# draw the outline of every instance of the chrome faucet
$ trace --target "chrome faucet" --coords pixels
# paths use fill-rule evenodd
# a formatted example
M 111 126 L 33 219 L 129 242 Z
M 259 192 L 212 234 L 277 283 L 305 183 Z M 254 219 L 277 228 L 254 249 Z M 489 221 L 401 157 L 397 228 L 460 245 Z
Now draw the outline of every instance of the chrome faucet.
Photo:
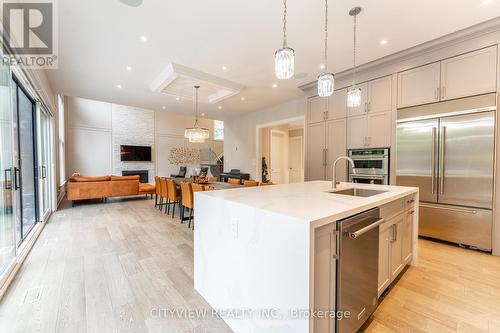
M 355 166 L 354 162 L 350 157 L 344 156 L 340 156 L 335 160 L 333 164 L 332 183 L 332 188 L 335 189 L 336 189 L 337 185 L 336 176 L 336 168 L 337 162 L 338 162 L 343 159 L 345 159 L 350 162 L 351 165 L 353 170 L 353 174 L 355 174 Z

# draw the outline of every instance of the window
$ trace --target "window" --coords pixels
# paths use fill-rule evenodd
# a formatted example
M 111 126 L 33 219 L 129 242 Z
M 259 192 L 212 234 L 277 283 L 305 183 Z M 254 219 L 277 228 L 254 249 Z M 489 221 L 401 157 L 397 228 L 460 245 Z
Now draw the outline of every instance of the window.
M 62 187 L 66 180 L 65 167 L 65 120 L 64 103 L 64 98 L 60 95 L 58 95 L 58 138 L 59 168 L 59 183 Z
M 214 132 L 213 134 L 214 140 L 220 140 L 220 141 L 224 140 L 224 122 L 219 120 L 214 120 Z

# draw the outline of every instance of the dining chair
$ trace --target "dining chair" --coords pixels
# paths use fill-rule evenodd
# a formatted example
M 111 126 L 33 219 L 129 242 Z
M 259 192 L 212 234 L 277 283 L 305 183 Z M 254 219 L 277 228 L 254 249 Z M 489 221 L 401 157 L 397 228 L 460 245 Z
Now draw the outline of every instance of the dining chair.
M 219 178 L 217 177 L 209 177 L 208 180 L 210 182 L 219 182 Z
M 229 184 L 237 185 L 241 185 L 241 183 L 240 179 L 233 178 L 229 178 L 228 181 Z
M 161 177 L 155 176 L 155 208 L 157 207 L 159 203 L 158 200 L 160 196 L 161 191 L 160 178 Z
M 254 180 L 244 180 L 243 185 L 246 187 L 250 187 L 259 186 L 259 182 Z
M 160 184 L 160 199 L 159 208 L 161 212 L 163 206 L 165 206 L 165 212 L 167 211 L 168 205 L 168 191 L 167 182 L 166 178 L 162 177 L 161 176 L 159 180 Z
M 272 185 L 276 185 L 275 184 L 271 182 L 266 182 L 268 183 L 264 182 L 262 182 L 261 181 L 260 186 Z
M 168 179 L 166 180 L 167 184 L 167 194 L 168 202 L 167 206 L 172 205 L 172 218 L 174 218 L 175 212 L 175 206 L 180 203 L 180 198 L 177 189 L 175 181 L 172 179 Z M 169 212 L 166 211 L 167 215 Z M 169 206 L 168 209 L 170 208 Z
M 202 186 L 204 187 L 204 191 L 211 191 L 215 190 L 215 187 L 213 186 L 207 185 Z
M 183 223 L 184 219 L 184 217 L 185 209 L 189 209 L 190 212 L 189 217 L 188 227 L 191 227 L 191 222 L 193 213 L 194 203 L 193 193 L 193 189 L 192 185 L 198 185 L 196 184 L 192 184 L 188 182 L 182 182 L 180 183 L 181 193 L 181 223 Z
M 196 183 L 192 183 L 191 185 L 193 192 L 202 191 L 204 191 L 204 186 L 200 184 Z

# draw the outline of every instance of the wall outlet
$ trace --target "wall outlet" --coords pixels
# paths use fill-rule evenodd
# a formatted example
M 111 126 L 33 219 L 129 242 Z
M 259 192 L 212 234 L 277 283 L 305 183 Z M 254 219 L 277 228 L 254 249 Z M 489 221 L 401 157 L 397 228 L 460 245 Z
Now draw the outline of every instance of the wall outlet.
M 236 218 L 231 218 L 230 223 L 231 228 L 231 232 L 233 236 L 234 239 L 238 239 L 238 228 L 239 220 Z

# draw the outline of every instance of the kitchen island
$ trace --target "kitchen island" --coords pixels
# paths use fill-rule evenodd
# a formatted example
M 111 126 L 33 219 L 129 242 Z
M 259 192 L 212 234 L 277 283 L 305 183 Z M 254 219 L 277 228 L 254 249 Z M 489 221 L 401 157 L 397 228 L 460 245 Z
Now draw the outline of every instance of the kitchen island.
M 194 287 L 235 332 L 333 332 L 338 322 L 335 318 L 346 314 L 336 308 L 340 278 L 337 270 L 342 258 L 339 223 L 363 212 L 370 211 L 378 215 L 372 227 L 365 227 L 355 232 L 349 232 L 346 239 L 357 239 L 358 245 L 365 241 L 374 244 L 374 238 L 368 238 L 366 230 L 376 231 L 375 251 L 366 251 L 366 262 L 355 263 L 372 273 L 373 287 L 367 292 L 375 308 L 377 299 L 404 270 L 405 265 L 417 265 L 418 205 L 418 188 L 344 183 L 332 194 L 331 182 L 315 181 L 311 182 L 195 193 L 194 270 Z M 351 315 L 363 323 L 372 312 L 364 308 Z M 358 252 L 358 259 L 364 261 L 364 252 Z M 357 281 L 354 275 L 345 281 Z M 371 255 L 375 256 L 375 261 L 368 260 Z

